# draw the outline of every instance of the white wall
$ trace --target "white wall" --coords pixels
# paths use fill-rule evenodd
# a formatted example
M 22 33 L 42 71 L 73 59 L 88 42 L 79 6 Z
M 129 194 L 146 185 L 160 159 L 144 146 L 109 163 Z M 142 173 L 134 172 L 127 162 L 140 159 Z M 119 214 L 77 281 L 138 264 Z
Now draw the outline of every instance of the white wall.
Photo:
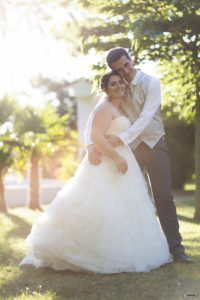
M 92 94 L 92 83 L 87 80 L 83 78 L 81 78 L 74 84 L 72 86 L 75 96 L 77 100 L 77 115 L 78 139 L 80 143 L 84 143 L 84 133 L 86 125 L 89 115 L 94 107 L 98 101 L 99 97 L 97 94 Z

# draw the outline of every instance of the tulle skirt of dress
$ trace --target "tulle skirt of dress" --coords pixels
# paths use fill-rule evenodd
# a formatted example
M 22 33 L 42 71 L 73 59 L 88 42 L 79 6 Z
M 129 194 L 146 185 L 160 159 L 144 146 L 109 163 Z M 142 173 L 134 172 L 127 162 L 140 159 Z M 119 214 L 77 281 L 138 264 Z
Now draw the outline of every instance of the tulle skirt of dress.
M 155 215 L 154 207 L 149 197 L 146 184 L 140 169 L 132 152 L 129 147 L 122 146 L 118 151 L 125 157 L 128 163 L 128 170 L 125 175 L 119 173 L 111 159 L 104 157 L 102 163 L 98 166 L 90 165 L 86 156 L 80 165 L 74 177 L 67 182 L 47 209 L 34 224 L 31 232 L 27 239 L 27 255 L 20 264 L 31 264 L 37 267 L 47 266 L 57 270 L 69 269 L 76 271 L 82 270 L 103 273 L 136 272 L 146 272 L 170 261 L 168 244 Z

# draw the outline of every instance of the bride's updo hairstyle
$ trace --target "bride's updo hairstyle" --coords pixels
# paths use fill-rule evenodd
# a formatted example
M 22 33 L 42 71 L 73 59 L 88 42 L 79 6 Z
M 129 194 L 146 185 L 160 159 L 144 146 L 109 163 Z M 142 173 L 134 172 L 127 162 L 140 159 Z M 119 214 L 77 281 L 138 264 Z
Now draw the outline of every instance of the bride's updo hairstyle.
M 117 75 L 117 76 L 121 77 L 116 71 L 112 70 L 107 72 L 101 77 L 100 82 L 100 86 L 101 90 L 103 90 L 107 91 L 108 84 L 111 76 Z

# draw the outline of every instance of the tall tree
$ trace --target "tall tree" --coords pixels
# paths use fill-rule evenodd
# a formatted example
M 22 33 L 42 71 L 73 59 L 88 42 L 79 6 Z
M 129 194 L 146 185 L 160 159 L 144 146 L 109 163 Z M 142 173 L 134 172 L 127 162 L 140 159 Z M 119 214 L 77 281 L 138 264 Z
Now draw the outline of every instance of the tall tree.
M 167 61 L 181 64 L 184 76 L 178 73 L 180 70 L 173 67 L 174 77 L 177 73 L 182 80 L 181 86 L 190 82 L 190 96 L 187 91 L 182 101 L 184 107 L 192 107 L 195 112 L 195 120 L 196 124 L 195 137 L 195 168 L 196 178 L 195 211 L 195 218 L 200 220 L 200 57 L 199 53 L 200 41 L 200 7 L 199 0 L 193 0 L 189 1 L 183 0 L 111 0 L 107 1 L 97 0 L 77 0 L 81 7 L 86 9 L 91 13 L 87 21 L 75 23 L 70 26 L 78 26 L 77 34 L 79 38 L 75 39 L 75 48 L 79 47 L 79 50 L 88 54 L 92 48 L 97 52 L 103 53 L 110 48 L 120 46 L 127 48 L 129 52 L 133 57 L 135 63 L 148 59 L 156 61 L 161 65 Z M 81 39 L 81 45 L 77 43 Z
M 7 210 L 5 198 L 4 178 L 5 175 L 12 162 L 11 153 L 12 152 L 11 148 L 7 145 L 4 144 L 4 142 L 0 142 L 1 146 L 0 144 L 0 211 L 6 212 Z
M 20 108 L 16 114 L 16 119 L 14 125 L 15 130 L 18 140 L 22 143 L 24 147 L 22 151 L 18 151 L 17 156 L 21 162 L 21 156 L 25 156 L 29 161 L 29 196 L 28 207 L 32 209 L 40 209 L 40 195 L 39 176 L 40 178 L 39 169 L 39 163 L 41 159 L 46 157 L 51 154 L 53 154 L 57 147 L 65 145 L 67 148 L 67 142 L 70 146 L 70 139 L 71 135 L 69 127 L 66 124 L 67 115 L 59 117 L 54 108 L 47 105 L 46 107 L 37 109 L 32 107 L 27 106 L 24 108 Z
M 7 210 L 5 199 L 4 186 L 4 179 L 5 175 L 13 161 L 12 154 L 13 146 L 14 142 L 12 140 L 12 119 L 13 113 L 15 109 L 16 104 L 15 100 L 10 97 L 6 94 L 0 101 L 0 211 L 6 212 Z M 9 139 L 9 144 L 8 142 Z

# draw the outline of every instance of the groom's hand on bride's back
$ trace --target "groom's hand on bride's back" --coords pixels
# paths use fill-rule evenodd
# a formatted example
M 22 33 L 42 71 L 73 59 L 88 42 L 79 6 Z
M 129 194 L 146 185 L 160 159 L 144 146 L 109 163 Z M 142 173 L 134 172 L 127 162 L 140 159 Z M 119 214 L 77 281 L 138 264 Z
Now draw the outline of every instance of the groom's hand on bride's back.
M 94 144 L 89 145 L 87 147 L 87 151 L 88 157 L 90 164 L 95 165 L 99 165 L 101 162 L 101 153 Z

